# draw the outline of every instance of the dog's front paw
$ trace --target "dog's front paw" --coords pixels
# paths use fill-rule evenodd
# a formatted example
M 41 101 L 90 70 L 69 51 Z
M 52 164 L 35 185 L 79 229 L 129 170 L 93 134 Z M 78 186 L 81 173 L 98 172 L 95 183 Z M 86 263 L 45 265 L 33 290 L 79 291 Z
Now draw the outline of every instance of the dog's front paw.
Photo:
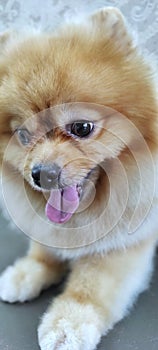
M 82 305 L 76 302 L 72 301 L 65 301 L 65 302 L 58 300 L 55 304 L 51 311 L 50 311 L 44 315 L 42 322 L 38 330 L 38 335 L 39 343 L 41 350 L 94 350 L 100 340 L 101 335 L 103 331 L 103 325 L 102 321 L 91 305 Z
M 22 302 L 29 300 L 39 295 L 40 291 L 45 288 L 51 284 L 53 279 L 53 275 L 52 271 L 48 269 L 48 267 L 41 262 L 39 262 L 34 259 L 29 257 L 24 257 L 26 258 L 19 259 L 13 266 L 9 266 L 2 274 L 0 277 L 0 299 L 4 301 L 12 303 L 17 301 Z

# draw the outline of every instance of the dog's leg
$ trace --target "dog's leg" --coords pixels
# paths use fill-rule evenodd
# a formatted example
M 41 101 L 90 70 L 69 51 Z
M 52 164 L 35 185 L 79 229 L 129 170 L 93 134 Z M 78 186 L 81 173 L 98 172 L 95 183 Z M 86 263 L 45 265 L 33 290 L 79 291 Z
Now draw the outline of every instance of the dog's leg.
M 155 250 L 153 242 L 148 241 L 138 246 L 125 251 L 113 252 L 104 257 L 95 256 L 84 258 L 75 263 L 65 292 L 56 299 L 44 316 L 38 330 L 39 343 L 42 350 L 90 350 L 95 349 L 102 335 L 107 333 L 113 326 L 117 322 L 123 318 L 133 303 L 137 295 L 148 286 L 153 264 L 152 262 Z
M 3 301 L 12 302 L 23 302 L 32 299 L 40 294 L 41 291 L 46 288 L 53 284 L 59 283 L 63 276 L 66 270 L 66 264 L 61 263 L 57 259 L 53 259 L 40 244 L 33 242 L 32 241 L 30 249 L 26 257 L 21 258 L 17 260 L 13 266 L 9 266 L 2 274 L 0 277 L 0 297 Z

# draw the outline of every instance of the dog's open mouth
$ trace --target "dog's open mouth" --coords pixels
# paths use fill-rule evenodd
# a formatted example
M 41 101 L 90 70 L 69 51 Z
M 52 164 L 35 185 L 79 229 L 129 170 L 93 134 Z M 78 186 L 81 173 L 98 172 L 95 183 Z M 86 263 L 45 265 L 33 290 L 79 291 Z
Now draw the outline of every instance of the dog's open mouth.
M 47 216 L 49 220 L 55 223 L 66 223 L 72 216 L 75 212 L 79 206 L 80 198 L 80 187 L 77 185 L 72 185 L 74 186 L 70 186 L 63 188 L 65 189 L 55 189 L 51 190 L 50 195 L 50 196 L 47 202 L 45 211 Z

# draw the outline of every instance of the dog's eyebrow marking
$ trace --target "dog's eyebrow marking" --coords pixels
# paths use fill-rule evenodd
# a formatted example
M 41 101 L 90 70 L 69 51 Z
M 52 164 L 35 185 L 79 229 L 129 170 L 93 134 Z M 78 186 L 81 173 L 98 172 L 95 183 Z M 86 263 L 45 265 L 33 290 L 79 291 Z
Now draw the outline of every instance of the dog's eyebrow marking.
M 46 137 L 48 138 L 52 138 L 54 135 L 54 129 L 51 130 L 47 132 L 46 133 Z
M 66 142 L 69 138 L 69 140 L 71 139 L 71 135 L 69 135 L 58 127 L 55 127 L 53 131 L 53 137 L 54 139 L 58 139 L 62 142 Z

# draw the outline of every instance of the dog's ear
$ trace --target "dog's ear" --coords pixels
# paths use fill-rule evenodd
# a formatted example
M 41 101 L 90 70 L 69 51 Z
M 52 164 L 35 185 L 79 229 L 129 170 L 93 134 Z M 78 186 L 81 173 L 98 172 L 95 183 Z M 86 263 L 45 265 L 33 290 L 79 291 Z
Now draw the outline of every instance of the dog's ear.
M 15 37 L 16 35 L 15 31 L 8 31 L 0 33 L 0 55 L 2 54 L 5 49 L 9 44 Z
M 10 31 L 12 30 L 0 33 L 0 83 L 1 81 L 1 80 L 6 73 L 7 71 L 7 66 L 5 58 L 5 56 L 4 56 L 6 51 L 11 48 L 16 41 L 17 39 L 17 33 L 14 31 Z
M 0 33 L 0 83 L 1 85 L 1 80 L 5 74 L 7 69 L 7 68 L 3 59 L 2 60 L 3 54 L 8 43 L 9 42 L 11 33 L 8 31 L 9 32 Z
M 131 52 L 135 47 L 135 43 L 131 35 L 129 34 L 125 20 L 122 14 L 117 8 L 111 7 L 105 7 L 96 12 L 89 17 L 92 26 L 92 30 L 95 30 L 96 32 L 102 40 L 109 40 L 113 42 L 119 50 L 123 51 L 127 54 Z

